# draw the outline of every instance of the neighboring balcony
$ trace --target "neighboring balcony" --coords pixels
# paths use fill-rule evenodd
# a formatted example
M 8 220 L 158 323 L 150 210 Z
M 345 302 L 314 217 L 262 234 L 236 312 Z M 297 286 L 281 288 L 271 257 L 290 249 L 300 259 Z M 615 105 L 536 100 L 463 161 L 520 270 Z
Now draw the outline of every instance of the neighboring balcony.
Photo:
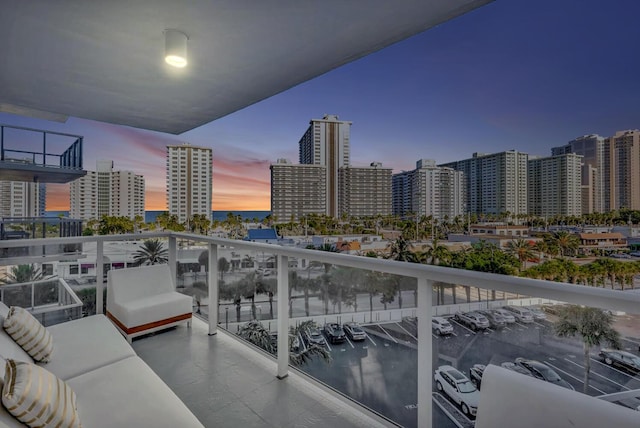
M 167 250 L 168 262 L 176 279 L 177 291 L 192 296 L 194 313 L 202 319 L 194 321 L 193 330 L 183 327 L 134 340 L 134 349 L 168 384 L 205 426 L 312 426 L 392 426 L 449 428 L 481 426 L 482 411 L 497 405 L 492 412 L 508 419 L 497 426 L 528 426 L 511 407 L 499 403 L 505 393 L 511 401 L 521 397 L 532 408 L 553 396 L 554 408 L 563 409 L 571 416 L 588 413 L 591 407 L 613 422 L 621 415 L 639 418 L 640 375 L 608 362 L 599 352 L 607 344 L 591 347 L 588 357 L 592 371 L 584 394 L 585 362 L 581 337 L 558 337 L 553 327 L 566 303 L 611 310 L 614 329 L 620 333 L 622 350 L 638 356 L 640 341 L 640 293 L 633 291 L 621 291 L 340 254 L 181 233 L 159 233 L 63 238 L 68 244 L 85 243 L 81 260 L 60 262 L 56 273 L 84 300 L 86 313 L 103 309 L 106 270 L 128 267 L 145 239 L 158 238 Z M 496 382 L 473 376 L 481 366 L 525 366 L 526 360 L 538 360 L 564 380 L 565 389 L 515 372 L 517 382 L 501 381 L 500 394 L 487 392 Z M 477 421 L 472 414 L 473 403 L 457 403 L 435 371 L 449 365 L 481 385 Z M 505 307 L 543 308 L 546 314 L 527 319 L 516 315 L 502 325 L 475 324 L 465 312 Z M 276 349 L 267 352 L 240 340 L 237 332 L 255 319 L 271 332 Z M 364 331 L 364 338 L 349 334 L 339 341 L 322 328 L 326 323 L 358 322 Z M 331 364 L 317 357 L 303 364 L 291 365 L 290 356 L 302 354 L 315 340 L 332 358 Z M 446 317 L 452 329 L 440 331 L 430 323 L 433 316 Z M 320 331 L 290 331 L 306 321 L 316 321 Z M 526 394 L 511 393 L 516 384 L 525 384 Z M 558 419 L 537 426 L 567 426 Z M 533 392 L 540 386 L 552 388 L 548 395 Z M 10 241 L 0 241 L 0 249 L 16 244 Z M 61 238 L 36 241 L 60 243 Z
M 83 151 L 83 136 L 74 135 L 36 129 L 4 125 L 0 125 L 0 180 L 46 183 L 68 183 L 87 174 L 82 163 Z

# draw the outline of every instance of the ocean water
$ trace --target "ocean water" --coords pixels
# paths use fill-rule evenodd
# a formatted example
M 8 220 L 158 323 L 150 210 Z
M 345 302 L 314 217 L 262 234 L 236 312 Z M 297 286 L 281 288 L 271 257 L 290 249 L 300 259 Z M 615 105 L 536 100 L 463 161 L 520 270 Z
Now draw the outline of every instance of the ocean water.
M 230 212 L 234 215 L 240 215 L 245 220 L 252 220 L 256 218 L 261 221 L 272 212 L 268 211 L 212 211 L 212 219 L 221 221 L 225 220 Z M 150 223 L 155 222 L 156 217 L 163 212 L 166 212 L 163 210 L 158 211 L 145 211 L 145 222 Z M 61 214 L 65 217 L 69 217 L 69 211 L 46 211 L 45 216 L 48 217 L 57 217 Z
M 240 215 L 243 220 L 252 220 L 256 217 L 261 222 L 265 217 L 271 213 L 270 211 L 212 211 L 212 219 L 222 221 L 227 218 L 228 213 L 232 213 L 234 215 Z M 162 213 L 166 211 L 145 211 L 145 222 L 150 223 L 155 222 L 156 217 Z

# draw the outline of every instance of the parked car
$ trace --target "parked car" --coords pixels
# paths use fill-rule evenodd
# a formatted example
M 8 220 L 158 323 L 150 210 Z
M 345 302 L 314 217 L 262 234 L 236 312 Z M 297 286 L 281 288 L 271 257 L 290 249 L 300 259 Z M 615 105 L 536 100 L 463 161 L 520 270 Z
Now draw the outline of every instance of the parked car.
M 346 335 L 341 325 L 337 323 L 327 323 L 324 327 L 324 332 L 330 343 L 340 343 L 346 341 Z
M 608 365 L 620 368 L 633 373 L 640 374 L 640 357 L 637 356 L 629 352 L 610 349 L 601 349 L 599 355 L 603 362 Z
M 564 380 L 552 369 L 544 363 L 534 360 L 530 360 L 520 357 L 515 359 L 515 364 L 529 371 L 532 376 L 550 383 L 569 389 L 574 390 L 574 387 Z
M 489 322 L 490 323 L 490 327 L 495 329 L 504 327 L 506 324 L 506 322 L 501 314 L 491 311 L 487 310 L 485 311 L 478 311 L 480 314 L 485 316 Z
M 483 373 L 486 367 L 485 365 L 479 364 L 474 364 L 469 370 L 470 377 L 469 375 L 469 377 L 471 381 L 476 387 L 479 391 L 481 388 L 481 382 Z
M 514 364 L 516 363 L 510 362 L 505 362 L 501 364 L 501 367 L 524 375 L 533 377 L 530 371 L 521 366 Z
M 307 344 L 314 344 L 318 345 L 323 346 L 326 344 L 325 339 L 321 333 L 317 328 L 308 328 L 304 333 L 304 339 L 306 340 Z
M 490 327 L 490 324 L 486 317 L 477 312 L 466 312 L 468 313 L 457 312 L 454 317 L 458 322 L 465 325 L 473 330 L 485 329 Z
M 518 322 L 523 323 L 533 323 L 534 317 L 532 313 L 528 309 L 524 307 L 510 306 L 506 306 L 502 308 L 510 312 L 515 318 Z
M 452 334 L 453 332 L 453 327 L 448 321 L 448 320 L 442 317 L 432 317 L 432 329 L 438 336 Z
M 546 320 L 546 314 L 540 308 L 534 307 L 526 307 L 532 314 L 534 318 L 534 320 L 539 321 L 541 321 Z
M 476 416 L 479 397 L 479 393 L 477 389 L 469 379 L 463 374 L 452 366 L 444 365 L 435 370 L 434 376 L 434 380 L 436 384 L 436 388 L 439 392 L 443 392 L 453 401 L 460 406 L 464 414 L 471 416 Z
M 365 340 L 367 336 L 365 332 L 357 323 L 353 322 L 348 322 L 343 325 L 344 331 L 349 338 L 354 341 L 360 341 Z
M 516 322 L 516 319 L 512 313 L 502 308 L 498 308 L 496 309 L 492 309 L 492 311 L 496 313 L 501 315 L 507 324 L 512 324 Z
M 631 256 L 636 257 L 640 257 L 640 251 L 635 251 L 628 254 Z

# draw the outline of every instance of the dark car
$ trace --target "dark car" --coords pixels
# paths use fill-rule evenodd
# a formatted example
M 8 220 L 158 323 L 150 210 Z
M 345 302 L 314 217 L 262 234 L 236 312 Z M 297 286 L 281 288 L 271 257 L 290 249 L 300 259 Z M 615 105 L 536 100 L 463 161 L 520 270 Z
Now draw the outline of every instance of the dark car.
M 510 362 L 505 362 L 501 364 L 501 367 L 524 375 L 533 377 L 530 371 L 521 366 L 514 364 L 516 363 Z
M 515 364 L 529 371 L 532 376 L 538 379 L 569 389 L 574 390 L 574 387 L 560 377 L 555 371 L 545 364 L 535 360 L 529 360 L 520 357 L 515 359 Z
M 340 343 L 346 341 L 346 335 L 341 325 L 337 323 L 327 323 L 324 327 L 324 332 L 330 343 Z
M 351 340 L 356 341 L 366 340 L 366 333 L 356 322 L 344 323 L 344 330 L 346 334 Z
M 304 338 L 307 344 L 315 344 L 320 346 L 324 346 L 325 344 L 325 340 L 320 331 L 316 328 L 308 328 L 304 333 Z
M 481 386 L 481 382 L 483 373 L 486 368 L 486 366 L 481 364 L 474 364 L 469 370 L 470 378 L 471 382 L 475 385 L 478 390 L 480 390 Z
M 617 367 L 636 374 L 640 373 L 640 357 L 637 356 L 629 352 L 610 349 L 601 349 L 599 355 L 603 362 L 611 366 Z
M 506 321 L 504 317 L 499 313 L 489 310 L 484 311 L 479 311 L 477 312 L 485 316 L 490 323 L 490 327 L 495 329 L 504 327 L 506 325 Z

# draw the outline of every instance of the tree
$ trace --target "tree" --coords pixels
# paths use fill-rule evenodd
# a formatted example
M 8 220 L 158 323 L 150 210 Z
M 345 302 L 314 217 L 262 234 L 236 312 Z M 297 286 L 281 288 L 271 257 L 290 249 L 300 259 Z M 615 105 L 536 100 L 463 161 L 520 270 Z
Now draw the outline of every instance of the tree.
M 157 238 L 145 240 L 143 244 L 138 251 L 136 251 L 133 255 L 134 260 L 137 265 L 148 265 L 163 264 L 168 262 L 168 250 L 164 247 L 164 243 Z
M 575 253 L 579 247 L 580 243 L 579 239 L 576 235 L 563 230 L 556 232 L 552 235 L 551 240 L 559 250 L 561 258 L 570 255 L 575 255 Z
M 312 360 L 313 358 L 318 357 L 327 363 L 331 363 L 332 359 L 331 355 L 325 347 L 314 343 L 310 342 L 304 346 L 300 346 L 296 349 L 294 345 L 296 337 L 301 337 L 308 329 L 317 328 L 316 322 L 309 320 L 301 323 L 295 327 L 290 327 L 289 338 L 289 348 L 290 352 L 289 357 L 290 364 L 297 366 L 303 365 Z
M 271 335 L 267 329 L 257 320 L 253 320 L 241 325 L 237 334 L 242 338 L 272 354 L 275 354 L 275 347 L 272 340 Z
M 101 219 L 98 228 L 99 234 L 103 235 L 112 234 L 119 234 L 132 233 L 134 230 L 134 225 L 133 221 L 129 218 L 124 216 L 108 216 L 104 215 Z
M 8 284 L 19 283 L 23 283 L 37 281 L 41 280 L 45 278 L 41 270 L 34 264 L 25 264 L 21 265 L 13 266 L 6 275 L 4 279 L 0 280 L 0 283 Z
M 218 261 L 218 271 L 220 276 L 220 280 L 223 281 L 224 279 L 224 273 L 228 272 L 230 268 L 231 264 L 229 262 L 225 257 L 221 257 Z
M 520 262 L 520 270 L 526 269 L 526 264 L 527 260 L 531 259 L 535 256 L 534 251 L 534 246 L 532 242 L 525 239 L 520 238 L 515 240 L 512 240 L 506 244 L 505 250 L 509 253 L 517 257 Z
M 575 305 L 571 305 L 560 310 L 559 315 L 559 320 L 554 324 L 554 328 L 557 335 L 561 337 L 573 337 L 577 335 L 581 336 L 583 343 L 584 366 L 585 368 L 583 393 L 588 394 L 590 368 L 590 351 L 593 346 L 599 346 L 604 342 L 617 349 L 620 349 L 620 334 L 612 327 L 613 319 L 611 315 L 597 308 L 584 307 Z

